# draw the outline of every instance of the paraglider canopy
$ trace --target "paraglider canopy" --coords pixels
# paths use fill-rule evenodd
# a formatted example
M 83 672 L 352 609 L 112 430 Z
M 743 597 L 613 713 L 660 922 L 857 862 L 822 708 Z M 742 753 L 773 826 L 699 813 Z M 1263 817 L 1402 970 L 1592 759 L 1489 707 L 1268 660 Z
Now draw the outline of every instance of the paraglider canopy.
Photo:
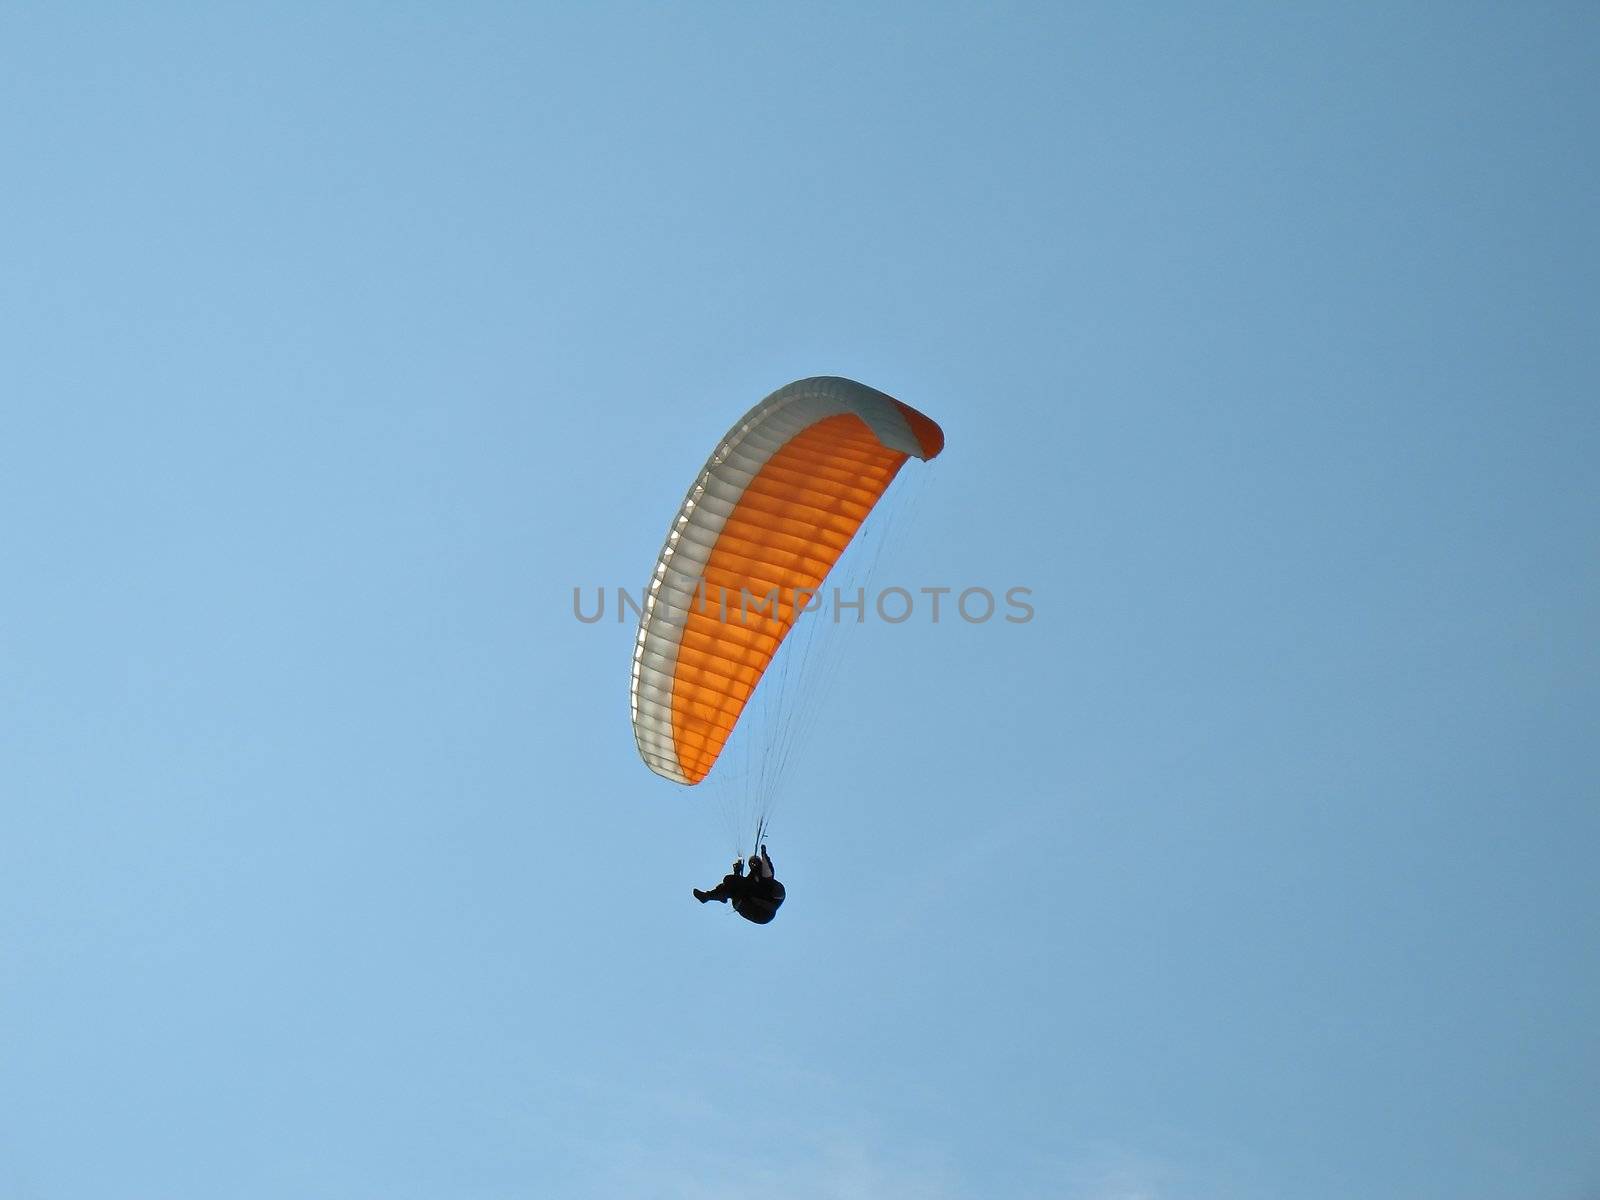
M 711 770 L 760 679 L 804 606 L 908 459 L 932 460 L 944 447 L 944 433 L 932 419 L 893 398 L 848 378 L 816 377 L 788 384 L 755 406 L 723 436 L 686 495 L 667 536 L 646 593 L 634 654 L 630 697 L 635 738 L 640 755 L 653 772 L 678 783 L 696 785 Z

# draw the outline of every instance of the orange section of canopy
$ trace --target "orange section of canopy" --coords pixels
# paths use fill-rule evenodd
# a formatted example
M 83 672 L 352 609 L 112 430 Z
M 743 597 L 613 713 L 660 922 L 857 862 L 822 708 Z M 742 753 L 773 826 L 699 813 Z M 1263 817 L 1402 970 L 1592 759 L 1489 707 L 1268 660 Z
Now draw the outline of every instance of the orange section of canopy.
M 846 412 L 822 420 L 803 430 L 775 453 L 744 490 L 716 541 L 685 623 L 673 678 L 672 729 L 679 764 L 688 782 L 697 783 L 709 772 L 753 691 L 796 618 L 795 594 L 817 588 L 908 457 L 884 446 L 861 418 Z M 921 445 L 936 454 L 944 439 L 936 424 L 913 409 L 900 405 Z M 776 588 L 776 605 L 766 602 Z

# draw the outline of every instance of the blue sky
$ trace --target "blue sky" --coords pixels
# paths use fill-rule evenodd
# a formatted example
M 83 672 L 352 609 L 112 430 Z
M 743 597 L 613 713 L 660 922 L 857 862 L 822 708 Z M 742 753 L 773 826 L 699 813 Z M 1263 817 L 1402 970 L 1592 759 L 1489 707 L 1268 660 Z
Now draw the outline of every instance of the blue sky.
M 0 1195 L 25 1200 L 806 1196 L 1101 1200 L 1547 1197 L 1600 1195 L 1597 555 L 1600 18 L 1592 6 L 497 5 L 19 6 L 0 18 Z M 882 583 L 1033 588 L 1033 622 L 863 627 L 791 772 L 772 848 L 791 896 L 778 922 L 759 929 L 690 899 L 726 862 L 705 798 L 654 778 L 635 756 L 626 711 L 631 625 L 572 619 L 574 586 L 640 586 L 686 484 L 728 422 L 779 384 L 814 373 L 855 377 L 933 414 L 948 432 Z

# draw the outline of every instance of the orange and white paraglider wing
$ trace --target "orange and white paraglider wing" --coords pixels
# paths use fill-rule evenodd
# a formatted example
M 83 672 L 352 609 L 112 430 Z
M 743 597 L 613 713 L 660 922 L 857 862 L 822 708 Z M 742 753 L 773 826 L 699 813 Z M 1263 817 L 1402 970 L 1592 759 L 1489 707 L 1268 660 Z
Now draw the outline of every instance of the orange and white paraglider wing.
M 943 449 L 943 433 L 932 419 L 881 392 L 844 378 L 818 377 L 792 383 L 769 395 L 727 433 L 691 487 L 667 537 L 645 596 L 632 667 L 631 702 L 634 732 L 641 757 L 654 772 L 679 783 L 696 784 L 710 771 L 756 685 L 796 618 L 795 597 L 818 587 L 907 458 L 932 459 Z M 776 590 L 777 604 L 769 610 L 760 607 Z

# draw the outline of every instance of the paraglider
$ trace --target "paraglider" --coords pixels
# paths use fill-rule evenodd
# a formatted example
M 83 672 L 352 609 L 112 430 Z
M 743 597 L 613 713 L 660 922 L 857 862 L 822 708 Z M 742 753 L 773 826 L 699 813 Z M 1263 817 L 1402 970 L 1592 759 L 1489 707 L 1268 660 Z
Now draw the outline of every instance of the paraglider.
M 693 890 L 693 896 L 702 904 L 710 901 L 729 902 L 740 916 L 755 923 L 765 924 L 771 921 L 786 897 L 784 885 L 775 878 L 775 872 L 766 847 L 763 843 L 751 858 L 749 874 L 745 873 L 744 860 L 736 860 L 730 873 L 711 891 Z
M 681 785 L 697 785 L 710 773 L 762 677 L 801 613 L 907 460 L 937 457 L 945 441 L 939 425 L 915 409 L 854 380 L 818 376 L 790 383 L 756 405 L 725 434 L 690 487 L 674 519 L 644 595 L 633 659 L 630 701 L 637 750 L 651 771 Z M 734 873 L 704 897 L 733 900 L 749 877 Z M 744 845 L 759 844 L 766 814 L 760 812 Z M 757 923 L 769 921 L 783 897 L 780 883 L 777 900 Z M 751 860 L 771 868 L 764 847 Z

